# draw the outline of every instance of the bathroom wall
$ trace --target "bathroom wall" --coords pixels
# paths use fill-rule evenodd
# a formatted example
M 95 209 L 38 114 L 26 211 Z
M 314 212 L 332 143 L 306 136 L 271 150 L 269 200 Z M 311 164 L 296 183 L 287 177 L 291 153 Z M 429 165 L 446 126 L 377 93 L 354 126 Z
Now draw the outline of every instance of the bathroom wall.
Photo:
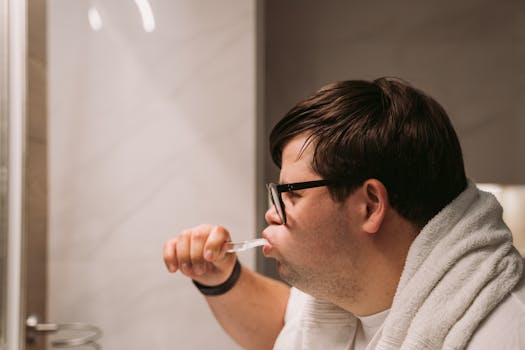
M 103 328 L 102 349 L 237 349 L 216 323 L 203 298 L 185 277 L 166 273 L 161 255 L 163 243 L 182 229 L 205 222 L 222 224 L 230 229 L 234 238 L 240 240 L 255 237 L 255 220 L 255 0 L 184 0 L 126 1 L 48 0 L 49 132 L 49 248 L 48 320 L 58 322 L 82 321 Z M 155 22 L 154 31 L 148 21 L 144 28 L 138 5 L 150 3 Z M 252 268 L 256 259 L 253 251 L 240 254 L 241 261 Z

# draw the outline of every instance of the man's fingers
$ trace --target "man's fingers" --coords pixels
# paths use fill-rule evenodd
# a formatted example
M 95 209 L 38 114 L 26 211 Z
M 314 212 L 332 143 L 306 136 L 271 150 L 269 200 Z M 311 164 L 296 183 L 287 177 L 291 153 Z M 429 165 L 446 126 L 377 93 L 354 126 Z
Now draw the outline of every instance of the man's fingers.
M 221 226 L 216 226 L 212 229 L 204 247 L 204 258 L 208 261 L 212 262 L 223 256 L 225 252 L 223 249 L 224 243 L 231 240 L 229 233 L 226 229 Z
M 164 244 L 163 251 L 163 258 L 166 266 L 168 270 L 172 273 L 176 272 L 178 268 L 177 255 L 176 249 L 177 239 L 171 239 Z
M 191 267 L 192 269 L 190 254 L 191 231 L 183 231 L 177 238 L 177 242 L 176 249 L 178 266 L 181 271 L 182 272 L 187 275 L 191 275 Z
M 204 284 L 213 285 L 217 285 L 224 282 L 230 274 L 236 259 L 236 254 L 226 254 L 226 242 L 231 240 L 229 232 L 221 226 L 203 225 L 194 228 L 182 231 L 177 237 L 166 242 L 164 246 L 163 253 L 164 260 L 169 271 L 173 272 L 180 270 L 183 274 Z
M 203 257 L 203 251 L 204 245 L 209 234 L 209 229 L 204 231 L 197 231 L 192 234 L 190 242 L 190 255 L 191 263 L 193 271 L 196 275 L 201 275 L 205 273 L 207 268 L 207 265 Z

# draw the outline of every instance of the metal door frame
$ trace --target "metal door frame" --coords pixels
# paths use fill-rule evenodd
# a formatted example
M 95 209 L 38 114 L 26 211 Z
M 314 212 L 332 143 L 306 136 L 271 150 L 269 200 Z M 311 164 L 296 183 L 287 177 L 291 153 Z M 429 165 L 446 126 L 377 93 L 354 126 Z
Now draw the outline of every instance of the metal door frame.
M 6 318 L 6 333 L 5 344 L 1 344 L 3 350 L 18 350 L 23 348 L 25 332 L 23 325 L 24 276 L 23 221 L 23 208 L 25 168 L 25 144 L 26 96 L 27 6 L 27 0 L 0 0 L 1 14 L 0 52 L 2 65 L 1 69 L 2 105 L 1 112 L 7 116 L 7 132 L 8 144 L 7 157 L 8 161 L 7 180 L 8 185 L 7 202 L 7 233 Z

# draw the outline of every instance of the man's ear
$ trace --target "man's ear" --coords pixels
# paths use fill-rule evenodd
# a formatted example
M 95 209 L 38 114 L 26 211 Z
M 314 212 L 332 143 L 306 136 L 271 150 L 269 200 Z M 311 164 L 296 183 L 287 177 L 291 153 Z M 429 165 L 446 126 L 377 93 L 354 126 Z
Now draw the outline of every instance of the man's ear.
M 389 206 L 388 193 L 384 185 L 378 180 L 374 179 L 370 179 L 365 181 L 362 187 L 362 192 L 366 205 L 366 216 L 364 219 L 362 227 L 365 232 L 373 234 L 378 232 L 385 218 Z

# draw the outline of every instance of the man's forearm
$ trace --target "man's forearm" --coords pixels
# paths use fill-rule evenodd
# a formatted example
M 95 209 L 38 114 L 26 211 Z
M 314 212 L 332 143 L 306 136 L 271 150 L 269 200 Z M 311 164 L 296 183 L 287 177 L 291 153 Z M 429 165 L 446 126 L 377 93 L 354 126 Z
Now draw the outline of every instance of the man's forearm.
M 284 284 L 261 275 L 243 267 L 239 279 L 234 287 L 224 295 L 205 297 L 215 316 L 221 325 L 231 337 L 245 349 L 271 349 L 284 324 L 284 316 L 290 291 L 289 287 Z

